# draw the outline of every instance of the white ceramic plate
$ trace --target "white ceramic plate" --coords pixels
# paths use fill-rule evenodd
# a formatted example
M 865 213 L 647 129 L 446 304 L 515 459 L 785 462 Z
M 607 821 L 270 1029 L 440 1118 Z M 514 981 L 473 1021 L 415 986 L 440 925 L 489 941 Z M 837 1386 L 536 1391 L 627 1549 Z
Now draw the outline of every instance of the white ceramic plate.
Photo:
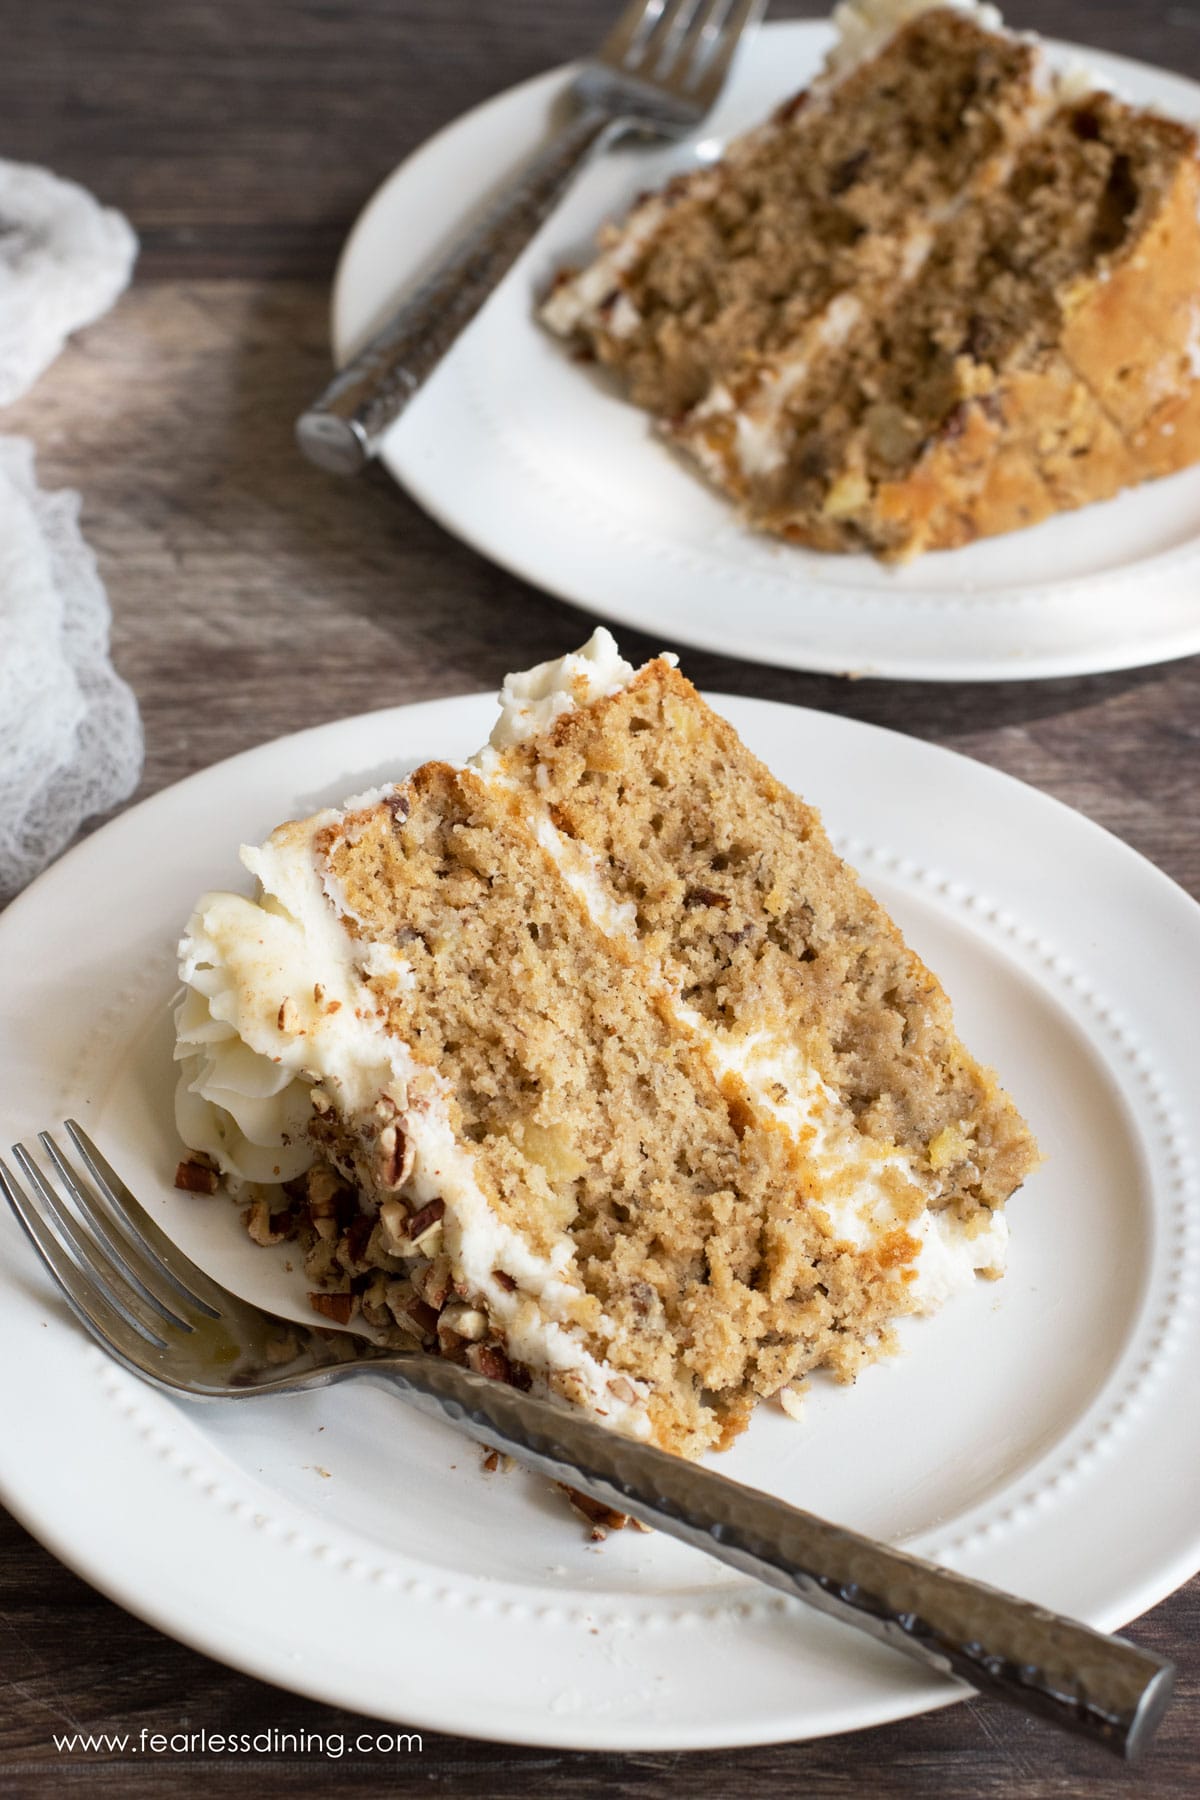
M 663 638 L 785 666 L 906 679 L 995 680 L 1066 675 L 1162 661 L 1200 650 L 1200 467 L 1018 533 L 893 569 L 864 556 L 832 557 L 777 543 L 743 529 L 728 506 L 654 437 L 647 416 L 623 401 L 604 377 L 579 365 L 533 321 L 534 303 L 557 269 L 585 255 L 600 222 L 695 159 L 695 145 L 617 151 L 590 167 L 383 446 L 386 467 L 435 518 L 478 550 L 547 590 Z M 506 92 L 439 133 L 386 180 L 357 223 L 340 264 L 333 303 L 334 356 L 342 363 L 386 319 L 399 295 L 458 228 L 489 182 L 498 180 L 542 140 L 570 71 L 557 70 Z M 804 22 L 769 25 L 748 46 L 703 139 L 707 147 L 754 122 L 814 73 L 831 38 L 828 25 Z M 1129 96 L 1187 118 L 1200 117 L 1200 85 L 1111 55 L 1051 45 L 1055 57 L 1086 62 Z
M 1194 999 L 1200 983 L 1200 908 L 1116 839 L 1026 787 L 946 751 L 853 722 L 749 699 L 719 703 L 754 749 L 824 809 L 832 831 L 953 993 L 965 1038 L 1002 1070 L 1049 1158 L 1012 1205 L 1012 1270 L 904 1331 L 905 1354 L 840 1390 L 818 1382 L 801 1423 L 765 1407 L 722 1466 L 735 1476 L 1108 1628 L 1132 1618 L 1200 1567 L 1196 1141 L 1200 1138 Z M 595 1549 L 549 1489 L 520 1473 L 484 1476 L 477 1449 L 382 1391 L 354 1385 L 302 1398 L 199 1407 L 176 1404 L 117 1369 L 74 1326 L 6 1213 L 0 1233 L 0 1496 L 54 1552 L 126 1607 L 228 1664 L 328 1701 L 418 1726 L 524 1742 L 609 1749 L 741 1745 L 856 1728 L 947 1702 L 959 1690 L 665 1538 L 625 1532 Z M 243 881 L 232 847 L 290 815 L 368 787 L 427 755 L 464 756 L 487 735 L 494 704 L 478 696 L 395 710 L 316 729 L 240 756 L 147 801 L 77 848 L 0 918 L 2 1144 L 73 1112 L 186 1249 L 248 1294 L 294 1306 L 297 1284 L 244 1238 L 230 1202 L 175 1193 L 170 1019 L 174 942 L 200 891 Z

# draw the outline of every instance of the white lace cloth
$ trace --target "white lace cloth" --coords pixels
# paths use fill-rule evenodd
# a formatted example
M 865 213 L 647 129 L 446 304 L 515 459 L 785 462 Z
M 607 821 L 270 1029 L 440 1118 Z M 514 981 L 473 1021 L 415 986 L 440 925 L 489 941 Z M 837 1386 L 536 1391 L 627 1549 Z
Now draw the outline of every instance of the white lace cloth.
M 93 555 L 78 529 L 79 496 L 69 491 L 42 493 L 35 482 L 33 447 L 27 440 L 0 437 L 0 902 L 9 898 L 67 844 L 85 818 L 128 797 L 137 781 L 142 761 L 142 726 L 132 691 L 114 672 L 108 656 L 109 606 Z
M 84 819 L 128 797 L 141 771 L 142 727 L 133 694 L 109 661 L 110 606 L 93 557 L 78 528 L 79 497 L 70 491 L 43 493 L 34 478 L 34 446 L 24 438 L 0 437 L 0 905 L 19 890 L 70 841 Z M 24 392 L 61 349 L 68 334 L 104 313 L 128 282 L 138 244 L 122 215 L 102 207 L 83 189 L 36 167 L 0 161 L 0 406 Z
M 104 314 L 129 282 L 137 249 L 136 236 L 122 214 L 103 207 L 81 187 L 35 166 L 0 160 L 0 405 L 6 405 L 25 391 L 58 354 L 69 334 Z

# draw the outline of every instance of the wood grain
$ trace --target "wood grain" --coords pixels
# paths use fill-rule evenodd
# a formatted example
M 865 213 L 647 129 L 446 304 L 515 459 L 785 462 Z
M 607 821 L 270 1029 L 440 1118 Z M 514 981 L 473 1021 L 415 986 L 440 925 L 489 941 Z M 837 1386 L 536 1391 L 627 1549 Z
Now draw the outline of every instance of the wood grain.
M 76 485 L 113 604 L 115 660 L 139 693 L 148 739 L 143 795 L 231 753 L 303 725 L 401 701 L 496 686 L 506 669 L 572 648 L 591 627 L 586 617 L 488 564 L 443 533 L 377 471 L 346 486 L 308 469 L 292 449 L 291 419 L 327 374 L 327 280 L 337 248 L 362 199 L 405 152 L 468 105 L 585 47 L 615 9 L 609 0 L 344 0 L 261 0 L 92 1 L 45 0 L 37 7 L 1 0 L 6 55 L 0 63 L 0 151 L 72 173 L 131 214 L 145 244 L 137 284 L 109 318 L 80 338 L 0 427 L 35 438 L 43 485 Z M 1146 1771 L 1125 1773 L 1038 1725 L 978 1701 L 858 1736 L 732 1754 L 612 1757 L 521 1751 L 428 1735 L 421 1757 L 248 1759 L 230 1780 L 259 1796 L 321 1794 L 333 1786 L 378 1793 L 657 1795 L 953 1796 L 970 1800 L 1136 1793 L 1181 1800 L 1200 1787 L 1200 1582 L 1193 1582 L 1137 1624 L 1136 1637 L 1180 1662 L 1181 1692 Z M 1200 660 L 1084 680 L 992 687 L 849 683 L 695 653 L 687 670 L 705 686 L 815 706 L 911 732 L 1017 774 L 1097 819 L 1200 895 Z M 63 1729 L 359 1730 L 351 1716 L 247 1680 L 168 1640 L 99 1597 L 0 1513 L 0 1793 L 190 1794 L 221 1777 L 219 1764 L 54 1757 L 50 1733 Z M 1053 0 L 1011 7 L 1013 20 L 1200 74 L 1200 5 Z M 819 7 L 775 5 L 773 17 L 816 13 Z M 631 656 L 660 646 L 623 632 Z

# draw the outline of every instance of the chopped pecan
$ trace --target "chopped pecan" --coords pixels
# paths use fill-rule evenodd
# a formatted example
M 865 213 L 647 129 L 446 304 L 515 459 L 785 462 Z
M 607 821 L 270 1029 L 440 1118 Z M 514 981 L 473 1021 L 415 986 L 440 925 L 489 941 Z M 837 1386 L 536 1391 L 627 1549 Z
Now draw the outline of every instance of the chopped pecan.
M 590 1497 L 564 1483 L 556 1483 L 572 1505 L 592 1525 L 592 1536 L 595 1541 L 602 1541 L 609 1529 L 622 1529 L 629 1521 L 628 1515 Z
M 334 1274 L 334 1263 L 336 1251 L 336 1241 L 332 1237 L 327 1240 L 319 1237 L 307 1248 L 304 1260 L 305 1275 L 316 1284 L 322 1284 Z
M 781 124 L 789 122 L 805 108 L 809 101 L 809 91 L 805 89 L 794 95 L 778 107 L 773 116 L 774 121 Z
M 179 1162 L 175 1173 L 174 1184 L 176 1188 L 195 1193 L 212 1194 L 216 1192 L 219 1184 L 219 1178 L 216 1170 L 204 1162 L 193 1157 Z
M 401 1200 L 388 1200 L 381 1205 L 379 1214 L 384 1240 L 384 1247 L 389 1255 L 404 1256 L 410 1248 L 408 1232 L 408 1210 Z
M 517 1283 L 513 1277 L 503 1270 L 495 1270 L 493 1274 L 496 1282 L 505 1292 L 514 1292 L 517 1287 Z
M 386 1302 L 388 1277 L 385 1271 L 377 1270 L 361 1278 L 360 1303 L 363 1316 L 370 1325 L 377 1328 L 388 1326 L 392 1321 Z
M 499 1380 L 524 1391 L 531 1385 L 531 1378 L 527 1370 L 511 1362 L 505 1350 L 498 1344 L 472 1343 L 466 1352 L 468 1365 L 476 1372 L 495 1380 Z
M 417 1294 L 436 1314 L 445 1304 L 453 1285 L 449 1257 L 439 1253 L 423 1265 L 414 1269 L 411 1276 L 412 1285 Z
M 307 1177 L 307 1200 L 311 1216 L 315 1221 L 324 1218 L 333 1218 L 337 1212 L 336 1202 L 344 1186 L 340 1176 L 326 1164 L 317 1163 L 309 1171 Z
M 487 1315 L 482 1310 L 461 1302 L 444 1307 L 438 1318 L 437 1325 L 439 1340 L 446 1334 L 451 1333 L 472 1345 L 479 1344 L 486 1334 L 488 1327 Z M 488 1369 L 480 1372 L 489 1373 Z
M 698 886 L 687 890 L 682 903 L 686 908 L 701 907 L 714 907 L 727 911 L 731 904 L 730 897 L 708 887 Z
M 863 147 L 837 164 L 830 174 L 829 183 L 829 191 L 832 196 L 839 196 L 855 185 L 870 160 L 870 150 Z
M 367 1215 L 359 1214 L 348 1226 L 344 1235 L 343 1243 L 346 1256 L 355 1264 L 363 1261 L 375 1222 Z
M 314 1310 L 334 1323 L 343 1326 L 350 1322 L 358 1302 L 358 1297 L 351 1293 L 310 1292 L 308 1294 L 308 1301 Z
M 445 1212 L 445 1201 L 441 1198 L 435 1198 L 417 1211 L 408 1221 L 408 1236 L 414 1244 L 418 1244 L 422 1236 L 443 1219 Z
M 468 1362 L 475 1371 L 492 1379 L 508 1382 L 511 1374 L 511 1365 L 505 1351 L 495 1344 L 473 1344 L 468 1354 Z
M 243 1220 L 251 1240 L 262 1247 L 270 1247 L 282 1242 L 292 1234 L 291 1212 L 271 1213 L 268 1199 L 259 1198 L 243 1213 Z M 276 1221 L 282 1221 L 281 1226 L 277 1226 Z
M 379 1162 L 378 1173 L 381 1186 L 392 1191 L 399 1189 L 407 1179 L 412 1170 L 415 1159 L 415 1150 L 409 1136 L 397 1122 L 385 1126 L 378 1137 Z
M 436 1333 L 438 1314 L 428 1305 L 416 1297 L 404 1304 L 403 1311 L 423 1340 L 430 1340 Z
M 648 1317 L 658 1298 L 655 1289 L 648 1281 L 638 1280 L 631 1283 L 629 1289 L 630 1302 L 635 1313 L 641 1318 Z

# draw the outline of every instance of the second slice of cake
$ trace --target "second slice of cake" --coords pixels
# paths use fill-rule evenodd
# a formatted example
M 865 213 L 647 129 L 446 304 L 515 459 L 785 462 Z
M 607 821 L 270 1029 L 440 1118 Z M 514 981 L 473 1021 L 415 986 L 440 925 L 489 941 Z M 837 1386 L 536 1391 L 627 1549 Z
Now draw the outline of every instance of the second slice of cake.
M 1005 32 L 994 7 L 913 0 L 844 0 L 833 15 L 839 38 L 821 75 L 760 126 L 730 143 L 720 161 L 685 172 L 602 230 L 598 256 L 581 270 L 563 270 L 540 310 L 543 323 L 610 368 L 667 439 L 737 504 L 748 523 L 815 549 L 901 559 L 1017 529 L 1200 460 L 1200 158 L 1191 127 L 1123 101 L 1086 70 L 1058 71 L 1031 35 Z
M 490 1374 L 554 1393 L 631 1432 L 690 1455 L 731 1440 L 761 1397 L 783 1394 L 818 1366 L 848 1380 L 888 1342 L 891 1323 L 1004 1266 L 1004 1204 L 1037 1159 L 1015 1107 L 956 1037 L 945 993 L 830 845 L 816 814 L 773 778 L 665 658 L 634 672 L 602 631 L 579 654 L 510 679 L 491 746 L 466 767 L 433 762 L 385 792 L 284 827 L 242 859 L 260 883 L 256 898 L 210 893 L 199 902 L 182 947 L 179 1122 L 185 1142 L 247 1188 L 249 1228 L 265 1244 L 300 1237 L 317 1309 L 342 1324 L 358 1315 Z

